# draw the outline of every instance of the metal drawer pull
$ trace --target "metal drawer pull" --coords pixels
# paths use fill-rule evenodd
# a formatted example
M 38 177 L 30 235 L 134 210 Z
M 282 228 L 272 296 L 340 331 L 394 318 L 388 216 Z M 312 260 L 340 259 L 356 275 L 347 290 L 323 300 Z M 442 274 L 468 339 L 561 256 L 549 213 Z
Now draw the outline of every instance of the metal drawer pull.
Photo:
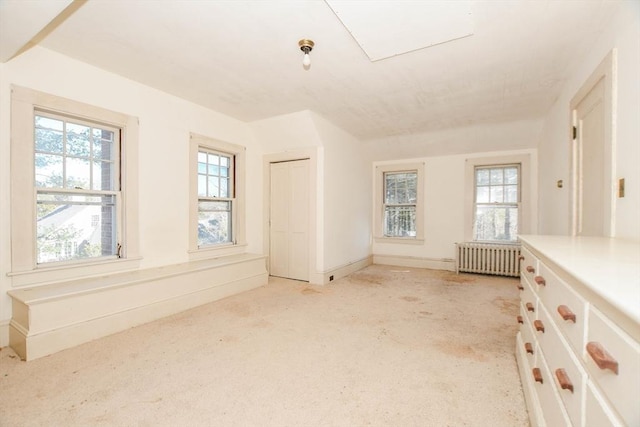
M 543 333 L 545 332 L 545 328 L 541 320 L 536 320 L 535 319 L 534 324 L 536 331 L 539 331 Z
M 565 370 L 563 369 L 557 369 L 555 372 L 557 378 L 562 389 L 568 390 L 572 393 L 574 392 L 574 388 Z
M 527 302 L 529 303 L 526 303 L 526 307 L 528 311 L 533 312 L 535 312 L 535 309 L 532 303 L 531 302 Z
M 518 289 L 522 291 L 523 289 L 524 291 L 524 288 L 522 284 L 520 283 L 519 282 L 517 286 L 518 288 Z
M 519 261 L 521 261 L 525 260 L 525 257 L 522 255 L 521 254 L 518 258 Z
M 527 343 L 524 344 L 524 347 L 527 353 L 531 354 L 535 354 L 534 353 L 533 349 L 532 344 L 527 342 Z
M 543 380 L 540 369 L 538 368 L 533 368 L 532 370 L 533 376 L 535 381 L 540 383 L 543 384 Z
M 526 269 L 527 272 L 529 273 L 533 273 L 535 272 L 535 268 L 531 266 L 527 266 Z
M 557 310 L 561 317 L 566 321 L 570 320 L 574 323 L 576 323 L 576 315 L 565 305 L 561 305 L 557 307 Z
M 586 349 L 589 354 L 598 367 L 603 370 L 608 369 L 618 375 L 619 371 L 619 367 L 618 363 L 604 348 L 600 343 L 596 342 L 590 342 L 586 344 Z
M 538 285 L 545 286 L 546 284 L 546 280 L 541 276 L 536 276 L 535 275 L 534 280 Z
M 523 320 L 522 316 L 517 316 L 517 320 L 519 324 L 523 324 Z

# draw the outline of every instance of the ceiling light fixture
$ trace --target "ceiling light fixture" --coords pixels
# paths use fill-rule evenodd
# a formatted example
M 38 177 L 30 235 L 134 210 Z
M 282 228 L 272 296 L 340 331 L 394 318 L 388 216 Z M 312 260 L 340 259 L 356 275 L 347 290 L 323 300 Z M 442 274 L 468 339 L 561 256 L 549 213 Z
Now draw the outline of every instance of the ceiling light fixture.
M 300 48 L 304 53 L 303 60 L 302 62 L 305 69 L 309 69 L 311 64 L 311 61 L 309 53 L 311 52 L 314 46 L 314 42 L 311 40 L 307 39 L 303 39 L 298 42 L 298 44 Z

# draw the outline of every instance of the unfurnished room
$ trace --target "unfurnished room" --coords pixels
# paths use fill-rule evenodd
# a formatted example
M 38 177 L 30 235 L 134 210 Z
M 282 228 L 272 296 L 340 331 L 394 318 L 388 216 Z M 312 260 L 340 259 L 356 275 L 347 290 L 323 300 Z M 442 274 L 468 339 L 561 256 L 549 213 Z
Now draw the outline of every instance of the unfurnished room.
M 0 426 L 640 426 L 640 14 L 638 0 L 0 0 Z

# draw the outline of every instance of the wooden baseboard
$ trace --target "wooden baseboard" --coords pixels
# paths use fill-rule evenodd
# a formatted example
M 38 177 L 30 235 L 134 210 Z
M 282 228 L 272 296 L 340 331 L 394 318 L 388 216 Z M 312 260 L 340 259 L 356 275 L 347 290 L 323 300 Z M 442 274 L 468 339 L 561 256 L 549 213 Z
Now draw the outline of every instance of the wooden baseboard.
M 404 267 L 423 268 L 440 270 L 453 271 L 455 272 L 455 260 L 451 259 L 439 259 L 388 255 L 379 255 L 373 254 L 373 263 L 376 264 L 400 266 Z
M 0 320 L 0 347 L 4 347 L 9 345 L 9 331 L 10 319 L 5 319 L 7 320 Z

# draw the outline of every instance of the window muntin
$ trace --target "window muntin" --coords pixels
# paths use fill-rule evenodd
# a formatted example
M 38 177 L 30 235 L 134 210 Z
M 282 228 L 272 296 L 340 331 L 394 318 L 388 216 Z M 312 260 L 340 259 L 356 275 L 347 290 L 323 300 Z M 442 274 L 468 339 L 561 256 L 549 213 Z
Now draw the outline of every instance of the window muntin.
M 384 187 L 383 212 L 383 233 L 385 237 L 416 237 L 417 183 L 418 185 L 418 175 L 417 171 L 383 172 Z
M 512 242 L 517 240 L 520 196 L 520 166 L 514 165 L 479 166 L 475 168 L 475 192 L 474 199 L 475 203 L 474 216 L 474 240 L 482 241 Z
M 36 260 L 38 264 L 103 257 L 115 257 L 119 251 L 118 239 L 120 187 L 119 176 L 119 146 L 120 130 L 107 125 L 86 122 L 82 120 L 44 112 L 36 111 L 34 118 L 34 164 L 36 195 Z
M 233 230 L 233 224 L 235 197 L 234 184 L 235 180 L 234 167 L 235 159 L 234 155 L 205 149 L 200 147 L 198 151 L 197 160 L 198 227 L 197 240 L 198 247 L 208 246 L 231 243 L 234 241 Z

